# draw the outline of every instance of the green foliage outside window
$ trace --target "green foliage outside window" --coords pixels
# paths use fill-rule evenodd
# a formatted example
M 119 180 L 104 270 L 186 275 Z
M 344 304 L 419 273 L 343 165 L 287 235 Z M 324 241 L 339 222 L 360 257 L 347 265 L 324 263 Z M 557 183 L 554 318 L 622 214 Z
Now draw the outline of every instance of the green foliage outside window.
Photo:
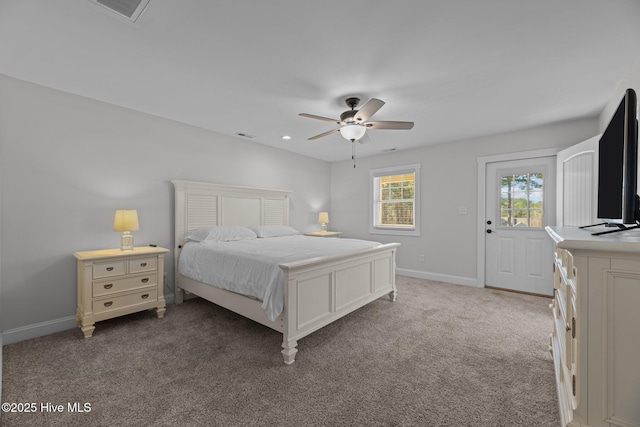
M 500 183 L 501 187 L 500 208 L 501 226 L 510 227 L 543 227 L 543 175 L 540 173 L 526 173 L 522 174 L 502 175 Z

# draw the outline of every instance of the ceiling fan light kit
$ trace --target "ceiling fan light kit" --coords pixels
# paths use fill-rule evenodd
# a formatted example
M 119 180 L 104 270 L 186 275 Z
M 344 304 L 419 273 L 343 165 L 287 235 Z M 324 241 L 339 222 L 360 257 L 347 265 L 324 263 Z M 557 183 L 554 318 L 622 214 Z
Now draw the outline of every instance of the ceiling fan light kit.
M 366 129 L 364 126 L 356 124 L 349 124 L 340 128 L 340 132 L 343 137 L 349 141 L 353 142 L 359 140 L 365 135 Z

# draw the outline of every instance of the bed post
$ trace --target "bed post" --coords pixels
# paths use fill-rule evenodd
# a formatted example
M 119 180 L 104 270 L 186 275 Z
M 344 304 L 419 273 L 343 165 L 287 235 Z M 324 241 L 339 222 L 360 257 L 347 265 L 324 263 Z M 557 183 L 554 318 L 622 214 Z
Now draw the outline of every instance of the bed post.
M 184 291 L 179 286 L 178 279 L 178 275 L 177 270 L 175 274 L 176 278 L 175 283 L 174 298 L 175 304 L 179 304 L 183 303 L 184 299 Z
M 296 332 L 295 321 L 295 315 L 297 308 L 295 305 L 297 296 L 296 287 L 290 282 L 288 269 L 283 269 L 284 277 L 284 304 L 283 311 L 280 317 L 283 319 L 284 330 L 283 332 L 282 353 L 285 365 L 292 365 L 295 361 L 295 356 L 297 352 L 297 340 L 290 338 L 291 334 Z
M 183 181 L 173 180 L 171 181 L 174 186 L 174 230 L 174 303 L 179 304 L 183 303 L 184 297 L 184 293 L 180 287 L 179 278 L 179 268 L 178 268 L 180 252 L 181 252 L 182 244 L 186 234 L 186 204 L 185 187 Z
M 397 297 L 396 276 L 395 278 L 396 264 L 396 256 L 397 248 L 396 248 L 392 250 L 391 259 L 391 273 L 390 282 L 392 286 L 392 291 L 388 294 L 390 299 L 392 302 L 396 302 Z
M 287 365 L 292 365 L 295 361 L 295 356 L 297 352 L 297 340 L 291 340 L 289 341 L 285 338 L 282 344 L 283 349 L 282 352 L 284 359 L 284 363 Z

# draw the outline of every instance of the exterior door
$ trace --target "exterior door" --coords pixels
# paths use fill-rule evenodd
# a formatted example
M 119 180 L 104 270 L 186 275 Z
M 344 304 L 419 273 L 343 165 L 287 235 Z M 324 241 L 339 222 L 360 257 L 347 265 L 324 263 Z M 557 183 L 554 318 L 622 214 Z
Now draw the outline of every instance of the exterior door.
M 552 257 L 553 245 L 544 228 L 555 220 L 555 157 L 542 157 L 538 158 L 487 163 L 486 177 L 485 226 L 485 285 L 492 287 L 544 295 L 553 295 Z

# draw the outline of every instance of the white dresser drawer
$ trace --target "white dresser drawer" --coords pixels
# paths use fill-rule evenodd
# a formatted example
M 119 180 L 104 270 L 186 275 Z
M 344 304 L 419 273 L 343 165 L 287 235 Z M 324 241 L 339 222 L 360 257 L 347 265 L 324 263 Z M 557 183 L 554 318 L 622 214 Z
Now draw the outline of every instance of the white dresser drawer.
M 149 271 L 155 271 L 157 268 L 157 257 L 150 257 L 148 258 L 142 258 L 131 260 L 129 260 L 129 269 L 128 271 L 130 274 L 135 273 Z
M 93 312 L 97 315 L 106 312 L 113 311 L 124 308 L 149 303 L 147 302 L 157 300 L 157 289 L 147 289 L 140 292 L 128 294 L 126 295 L 116 296 L 112 298 L 96 299 L 93 303 Z
M 93 264 L 93 278 L 96 279 L 117 276 L 126 274 L 126 261 L 115 261 L 104 263 L 97 263 Z
M 151 274 L 132 277 L 119 278 L 114 280 L 95 282 L 93 284 L 93 297 L 99 297 L 101 296 L 134 289 L 157 285 L 157 275 L 155 272 Z

